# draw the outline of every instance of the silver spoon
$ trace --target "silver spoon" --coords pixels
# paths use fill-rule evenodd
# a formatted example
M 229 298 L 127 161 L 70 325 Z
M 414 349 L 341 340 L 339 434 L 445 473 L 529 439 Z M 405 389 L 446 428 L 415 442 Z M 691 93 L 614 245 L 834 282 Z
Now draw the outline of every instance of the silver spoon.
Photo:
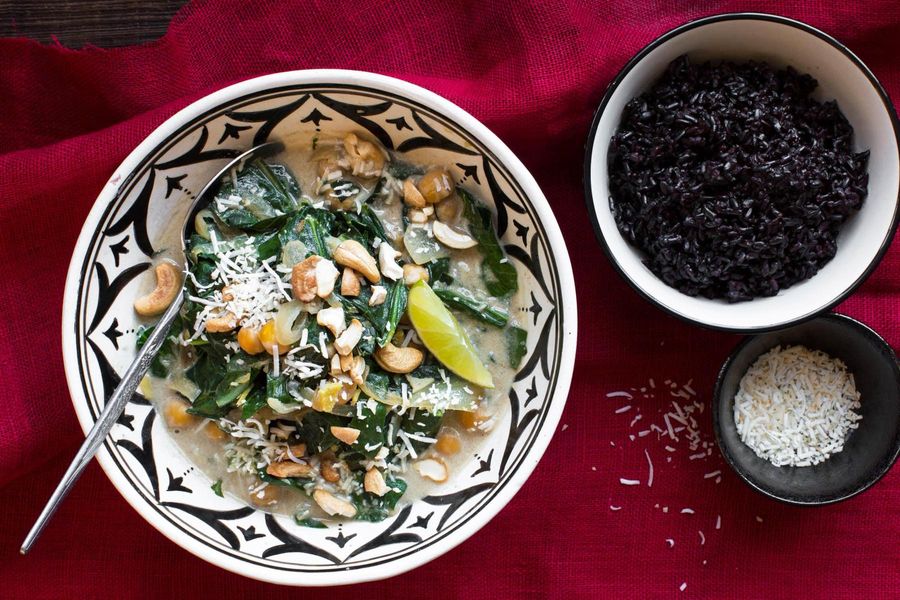
M 101 445 L 112 427 L 118 419 L 166 338 L 173 322 L 183 304 L 183 280 L 182 290 L 161 317 L 133 362 L 125 372 L 119 384 L 113 392 L 69 467 L 25 539 L 20 549 L 21 554 L 26 554 L 39 536 L 51 517 Z M 224 166 L 197 194 L 192 205 L 185 218 L 182 233 L 182 253 L 186 255 L 186 245 L 194 219 L 206 196 L 215 186 L 221 178 L 235 168 L 240 170 L 245 162 L 280 152 L 285 148 L 282 143 L 277 141 L 263 143 L 244 152 Z

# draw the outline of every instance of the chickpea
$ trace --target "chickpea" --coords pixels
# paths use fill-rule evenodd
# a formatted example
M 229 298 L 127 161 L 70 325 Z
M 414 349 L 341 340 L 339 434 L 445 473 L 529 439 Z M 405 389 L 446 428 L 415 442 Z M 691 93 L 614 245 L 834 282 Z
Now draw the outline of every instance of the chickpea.
M 382 172 L 385 161 L 384 155 L 378 147 L 374 143 L 361 139 L 356 135 L 352 133 L 346 136 L 344 140 L 344 148 L 348 157 L 353 174 L 361 177 L 368 178 L 376 177 Z
M 196 417 L 187 412 L 188 406 L 186 403 L 179 400 L 171 400 L 164 406 L 163 414 L 166 422 L 170 428 L 184 428 L 196 422 Z
M 454 430 L 450 428 L 442 428 L 437 437 L 437 440 L 435 444 L 435 450 L 441 454 L 448 456 L 456 454 L 460 451 L 462 446 L 459 434 Z
M 436 205 L 436 213 L 438 220 L 448 224 L 453 224 L 460 220 L 463 213 L 463 204 L 459 197 L 454 195 L 446 198 Z
M 278 348 L 279 355 L 284 353 L 289 349 L 286 347 L 278 346 L 276 341 L 274 320 L 270 320 L 262 327 L 258 334 L 258 339 L 263 348 L 270 354 L 273 354 L 276 345 Z
M 209 439 L 216 441 L 224 441 L 228 438 L 228 434 L 227 434 L 214 423 L 210 422 L 204 427 L 204 431 Z
M 237 341 L 241 348 L 250 355 L 257 355 L 265 350 L 259 338 L 259 330 L 247 327 L 242 327 L 237 334 Z
M 490 417 L 479 412 L 456 411 L 456 416 L 457 420 L 464 429 L 468 430 L 472 430 L 488 420 Z
M 447 171 L 441 168 L 438 168 L 427 171 L 422 177 L 418 184 L 418 189 L 421 194 L 429 204 L 434 204 L 448 197 L 455 189 L 454 182 Z

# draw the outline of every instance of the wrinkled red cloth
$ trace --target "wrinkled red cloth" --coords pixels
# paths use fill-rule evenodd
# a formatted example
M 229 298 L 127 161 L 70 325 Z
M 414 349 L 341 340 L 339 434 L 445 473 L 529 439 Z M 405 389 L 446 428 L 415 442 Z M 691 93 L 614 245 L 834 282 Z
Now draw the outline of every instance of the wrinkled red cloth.
M 273 597 L 285 591 L 222 571 L 181 550 L 145 523 L 119 496 L 95 464 L 90 467 L 29 557 L 14 554 L 82 438 L 65 386 L 60 345 L 60 319 L 65 273 L 79 229 L 101 187 L 124 156 L 175 110 L 226 84 L 269 72 L 316 67 L 363 69 L 403 78 L 440 93 L 474 114 L 502 138 L 533 172 L 553 207 L 572 255 L 578 293 L 580 330 L 574 380 L 561 426 L 540 465 L 519 494 L 488 526 L 453 551 L 414 572 L 382 582 L 313 593 L 331 598 L 460 597 L 470 598 L 679 596 L 724 598 L 900 597 L 900 473 L 897 469 L 864 495 L 834 506 L 810 509 L 788 507 L 758 496 L 728 471 L 714 449 L 708 458 L 691 460 L 683 444 L 670 453 L 655 437 L 628 439 L 645 427 L 632 421 L 639 407 L 649 423 L 667 408 L 666 380 L 687 384 L 707 402 L 716 371 L 738 338 L 692 327 L 663 314 L 636 296 L 603 257 L 588 220 L 581 187 L 583 150 L 590 118 L 607 84 L 633 53 L 661 33 L 688 20 L 713 13 L 762 8 L 809 22 L 845 42 L 871 67 L 895 99 L 900 98 L 900 6 L 894 2 L 694 2 L 415 2 L 366 3 L 313 0 L 302 2 L 198 2 L 179 12 L 162 40 L 135 48 L 70 50 L 21 39 L 0 40 L 0 379 L 0 578 L 3 597 Z M 838 309 L 871 325 L 896 346 L 900 343 L 900 246 L 897 242 L 867 283 Z M 631 388 L 636 398 L 627 402 L 606 393 Z M 701 415 L 703 441 L 711 440 L 708 411 Z M 655 483 L 646 487 L 648 459 L 655 464 Z M 619 477 L 641 479 L 642 486 L 624 487 Z M 642 397 L 652 377 L 656 398 Z

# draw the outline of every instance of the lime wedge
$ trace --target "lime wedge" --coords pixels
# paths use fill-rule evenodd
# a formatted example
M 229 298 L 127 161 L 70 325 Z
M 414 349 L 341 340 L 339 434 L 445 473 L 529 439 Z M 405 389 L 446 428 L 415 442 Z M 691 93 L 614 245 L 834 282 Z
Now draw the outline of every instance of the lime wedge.
M 480 359 L 475 348 L 455 318 L 435 293 L 425 282 L 420 280 L 410 288 L 408 300 L 408 315 L 420 339 L 431 353 L 448 369 L 460 377 L 483 388 L 493 388 L 492 376 Z

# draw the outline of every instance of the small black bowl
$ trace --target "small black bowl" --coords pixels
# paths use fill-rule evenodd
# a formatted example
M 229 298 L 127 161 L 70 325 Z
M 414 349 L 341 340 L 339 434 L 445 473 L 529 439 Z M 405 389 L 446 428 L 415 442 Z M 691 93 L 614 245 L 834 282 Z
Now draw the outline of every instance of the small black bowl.
M 900 371 L 894 351 L 878 334 L 862 323 L 846 316 L 832 313 L 787 329 L 748 337 L 739 344 L 722 367 L 716 382 L 713 398 L 713 416 L 715 435 L 723 456 L 736 473 L 754 489 L 772 498 L 797 505 L 824 505 L 849 498 L 867 489 L 885 475 L 900 454 Z M 805 467 L 778 467 L 759 457 L 739 438 L 734 419 L 734 399 L 742 377 L 759 356 L 778 345 L 803 345 L 814 350 L 820 350 L 843 361 L 854 376 L 860 398 L 862 419 L 847 440 L 842 451 L 819 464 Z

